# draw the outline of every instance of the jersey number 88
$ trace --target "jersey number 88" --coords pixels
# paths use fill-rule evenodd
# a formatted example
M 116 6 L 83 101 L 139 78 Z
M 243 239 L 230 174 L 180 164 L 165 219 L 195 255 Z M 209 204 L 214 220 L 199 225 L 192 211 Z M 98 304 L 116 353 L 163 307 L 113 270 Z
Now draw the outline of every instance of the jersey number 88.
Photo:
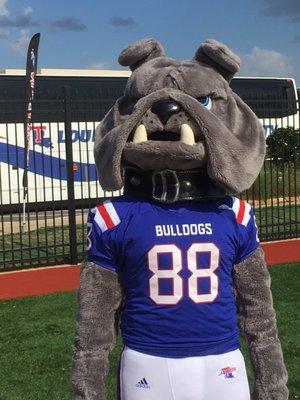
M 150 297 L 156 304 L 167 305 L 174 305 L 178 303 L 183 296 L 183 278 L 178 275 L 182 268 L 182 251 L 174 244 L 161 245 L 155 245 L 148 253 L 148 265 L 153 274 L 149 281 L 150 289 Z M 191 300 L 197 304 L 204 303 L 210 303 L 214 301 L 218 294 L 218 277 L 215 272 L 219 265 L 219 259 L 220 255 L 219 248 L 213 243 L 193 243 L 187 251 L 187 268 L 192 273 L 188 280 L 188 295 Z M 162 279 L 172 279 L 173 294 L 169 295 L 159 293 L 159 281 Z M 159 269 L 159 255 L 166 253 L 171 254 L 172 262 L 172 269 Z M 210 253 L 210 263 L 209 268 L 197 268 L 197 253 Z M 210 293 L 198 293 L 198 279 L 207 278 L 210 280 Z

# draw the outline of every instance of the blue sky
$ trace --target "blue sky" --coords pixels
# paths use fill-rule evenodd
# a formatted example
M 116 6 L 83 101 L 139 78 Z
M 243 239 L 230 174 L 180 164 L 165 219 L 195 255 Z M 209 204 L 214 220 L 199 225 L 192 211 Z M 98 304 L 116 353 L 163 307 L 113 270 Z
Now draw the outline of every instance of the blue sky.
M 162 43 L 168 55 L 175 58 L 191 58 L 200 44 L 205 38 L 214 38 L 225 43 L 241 57 L 242 61 L 241 75 L 254 76 L 288 76 L 296 78 L 297 86 L 300 87 L 300 0 L 211 0 L 207 1 L 197 0 L 85 0 L 81 1 L 75 0 L 0 0 L 0 34 L 1 68 L 25 68 L 25 55 L 29 38 L 36 32 L 41 32 L 39 59 L 39 68 L 91 68 L 119 69 L 117 58 L 122 48 L 133 41 L 146 37 L 154 37 Z

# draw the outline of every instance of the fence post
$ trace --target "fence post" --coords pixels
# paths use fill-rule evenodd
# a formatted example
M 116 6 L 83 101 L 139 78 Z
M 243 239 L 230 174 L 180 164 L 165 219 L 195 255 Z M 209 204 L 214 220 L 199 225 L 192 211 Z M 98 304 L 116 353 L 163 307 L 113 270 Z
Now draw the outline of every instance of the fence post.
M 73 157 L 72 129 L 71 124 L 72 123 L 71 114 L 70 87 L 64 85 L 65 116 L 65 139 L 66 153 L 67 175 L 68 208 L 69 235 L 70 259 L 70 264 L 77 264 L 78 262 L 77 244 L 76 225 L 76 210 L 75 206 L 74 185 Z

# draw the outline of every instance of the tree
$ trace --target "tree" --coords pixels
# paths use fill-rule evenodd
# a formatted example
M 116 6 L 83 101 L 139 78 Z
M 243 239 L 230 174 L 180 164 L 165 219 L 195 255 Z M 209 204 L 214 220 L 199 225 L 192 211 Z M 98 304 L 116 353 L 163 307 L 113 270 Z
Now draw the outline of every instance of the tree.
M 269 157 L 278 161 L 279 162 L 284 163 L 300 161 L 300 130 L 290 127 L 285 128 L 279 128 L 275 130 L 272 134 L 268 136 L 267 141 L 266 139 L 268 149 L 267 153 Z

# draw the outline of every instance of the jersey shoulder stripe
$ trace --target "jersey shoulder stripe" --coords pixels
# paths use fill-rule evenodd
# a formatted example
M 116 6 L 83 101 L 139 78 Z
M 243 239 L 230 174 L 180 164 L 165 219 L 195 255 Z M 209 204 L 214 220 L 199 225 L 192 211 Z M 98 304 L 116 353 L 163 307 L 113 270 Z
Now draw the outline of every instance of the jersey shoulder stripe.
M 102 232 L 104 232 L 109 229 L 111 229 L 118 225 L 120 223 L 120 219 L 114 206 L 110 200 L 103 201 L 105 202 L 99 204 L 90 211 L 94 214 L 94 220 Z
M 232 205 L 232 209 L 236 217 L 237 223 L 242 225 L 247 226 L 249 221 L 251 217 L 250 210 L 251 212 L 251 206 L 246 201 L 238 199 L 239 198 L 233 197 L 232 196 L 232 201 L 233 201 Z

